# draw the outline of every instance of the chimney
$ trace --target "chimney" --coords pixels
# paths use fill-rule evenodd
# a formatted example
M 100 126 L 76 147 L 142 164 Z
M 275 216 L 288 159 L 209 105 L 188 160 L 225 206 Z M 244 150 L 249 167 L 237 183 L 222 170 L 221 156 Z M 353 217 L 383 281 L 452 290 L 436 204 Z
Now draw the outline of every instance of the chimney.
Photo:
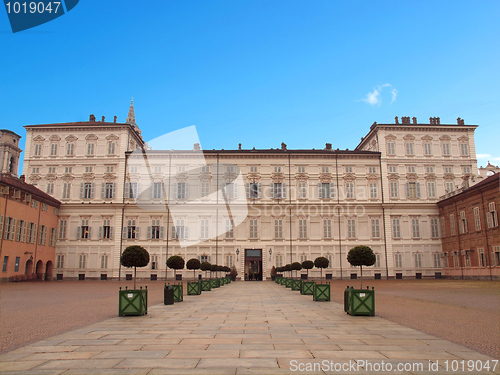
M 332 148 L 332 144 L 331 143 L 327 143 L 326 142 L 325 147 L 326 145 L 325 150 L 330 150 L 331 152 Z
M 105 122 L 105 116 L 102 116 L 102 122 Z
M 200 143 L 195 143 L 194 146 L 194 151 L 199 151 L 201 150 Z
M 95 122 L 96 118 L 95 120 L 95 115 L 93 114 L 92 113 L 89 117 L 89 122 Z
M 117 121 L 117 116 L 114 116 L 114 123 L 118 122 Z
M 281 144 L 281 150 L 286 151 L 287 150 L 287 146 L 283 141 Z
M 242 145 L 243 144 L 239 143 L 238 150 L 241 151 L 242 149 Z
M 399 124 L 398 116 L 396 116 L 395 119 L 395 124 Z
M 21 175 L 19 178 L 19 179 L 21 182 L 25 182 L 25 175 Z
M 413 120 L 413 124 L 415 124 L 416 126 L 417 122 L 417 118 L 415 117 L 413 117 L 412 120 Z

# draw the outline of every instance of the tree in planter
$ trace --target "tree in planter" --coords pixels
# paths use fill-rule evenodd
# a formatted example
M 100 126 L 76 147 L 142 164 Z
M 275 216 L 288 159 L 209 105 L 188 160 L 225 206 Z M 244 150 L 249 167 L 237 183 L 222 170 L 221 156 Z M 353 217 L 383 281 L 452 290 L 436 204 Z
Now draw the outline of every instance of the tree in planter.
M 224 272 L 226 273 L 226 277 L 227 277 L 227 273 L 228 275 L 231 271 L 231 268 L 227 266 L 224 266 Z
M 175 255 L 170 257 L 169 257 L 167 261 L 167 267 L 173 269 L 174 271 L 174 281 L 176 278 L 176 270 L 179 270 L 184 268 L 185 263 L 183 258 L 179 256 Z
M 217 274 L 218 268 L 219 266 L 215 264 L 212 264 L 210 268 L 211 273 L 210 276 L 211 278 L 212 276 L 212 272 L 215 272 L 216 273 L 215 276 L 217 279 Z
M 274 265 L 271 269 L 271 273 L 270 273 L 273 280 L 274 280 L 275 276 L 276 276 L 277 270 Z
M 314 262 L 313 262 L 309 260 L 305 260 L 302 264 L 302 268 L 307 270 L 307 278 L 308 280 L 308 271 L 314 267 Z
M 195 274 L 196 270 L 200 269 L 201 265 L 200 261 L 197 259 L 195 258 L 191 258 L 193 259 L 188 260 L 186 264 L 186 268 L 190 270 L 193 270 L 193 281 L 197 281 L 196 280 Z
M 296 270 L 295 277 L 297 277 L 297 271 L 300 271 L 302 269 L 302 265 L 298 262 L 293 262 L 291 265 L 292 270 Z
M 363 279 L 362 266 L 370 266 L 374 265 L 376 261 L 376 257 L 372 249 L 367 246 L 361 245 L 355 247 L 351 249 L 348 253 L 347 259 L 350 264 L 354 266 L 360 266 L 361 274 L 361 290 L 362 288 L 362 283 Z
M 218 269 L 217 271 L 222 273 L 223 271 L 224 273 L 225 267 L 221 265 L 220 265 L 219 264 Z M 222 277 L 222 276 L 220 273 L 220 277 Z
M 211 270 L 211 264 L 208 262 L 204 262 L 202 263 L 201 263 L 200 267 L 202 271 L 205 271 L 205 278 L 206 276 L 206 272 Z
M 285 264 L 285 270 L 286 272 L 290 272 L 290 278 L 291 276 L 292 267 L 291 264 L 287 264 L 286 266 Z
M 149 254 L 146 249 L 137 245 L 133 245 L 135 246 L 130 246 L 125 249 L 122 254 L 120 258 L 120 262 L 122 266 L 127 267 L 134 267 L 134 291 L 136 288 L 136 267 L 144 267 L 148 265 L 150 259 Z
M 323 269 L 328 267 L 329 265 L 329 261 L 327 258 L 323 257 L 319 257 L 315 259 L 314 264 L 314 265 L 316 268 L 320 268 L 321 272 L 321 280 L 322 278 L 322 271 Z
M 237 278 L 238 273 L 235 267 L 234 265 L 230 272 L 230 276 L 232 281 L 236 281 L 236 276 Z

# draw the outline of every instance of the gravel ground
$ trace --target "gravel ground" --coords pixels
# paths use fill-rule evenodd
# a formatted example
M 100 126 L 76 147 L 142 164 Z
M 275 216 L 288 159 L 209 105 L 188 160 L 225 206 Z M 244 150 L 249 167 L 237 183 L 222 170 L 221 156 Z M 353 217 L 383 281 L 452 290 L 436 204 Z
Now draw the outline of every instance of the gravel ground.
M 391 321 L 458 343 L 495 358 L 499 358 L 500 334 L 500 283 L 484 281 L 420 280 L 365 280 L 365 285 L 374 286 L 376 291 L 376 315 Z M 132 282 L 104 281 L 64 281 L 55 282 L 3 283 L 0 290 L 1 304 L 0 326 L 1 352 L 4 353 L 14 349 L 48 337 L 117 316 L 118 310 L 118 296 L 116 292 L 121 287 L 132 287 Z M 148 286 L 149 305 L 163 303 L 163 282 L 139 281 L 138 286 Z M 359 287 L 359 280 L 331 281 L 332 299 L 336 302 L 343 303 L 343 291 L 347 285 Z

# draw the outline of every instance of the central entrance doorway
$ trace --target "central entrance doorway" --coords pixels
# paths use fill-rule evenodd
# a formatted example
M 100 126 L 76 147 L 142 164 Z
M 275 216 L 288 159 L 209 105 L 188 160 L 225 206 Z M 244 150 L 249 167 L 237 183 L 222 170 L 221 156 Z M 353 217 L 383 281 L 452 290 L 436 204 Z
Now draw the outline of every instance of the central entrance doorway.
M 262 249 L 245 249 L 245 281 L 261 281 L 263 272 L 262 271 Z

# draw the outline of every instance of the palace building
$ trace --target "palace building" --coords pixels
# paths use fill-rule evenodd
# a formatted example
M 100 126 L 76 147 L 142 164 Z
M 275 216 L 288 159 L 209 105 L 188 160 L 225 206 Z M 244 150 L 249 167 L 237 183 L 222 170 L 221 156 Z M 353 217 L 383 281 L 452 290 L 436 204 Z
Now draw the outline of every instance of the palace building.
M 354 278 L 359 270 L 350 266 L 346 259 L 348 250 L 360 244 L 371 246 L 378 261 L 364 273 L 374 278 L 439 277 L 443 272 L 444 263 L 438 200 L 447 193 L 479 182 L 474 141 L 475 125 L 466 125 L 460 117 L 455 124 L 441 124 L 439 118 L 431 118 L 427 125 L 405 116 L 391 124 L 373 124 L 355 150 L 334 149 L 330 143 L 318 149 L 288 149 L 284 143 L 277 149 L 237 149 L 203 150 L 195 137 L 184 136 L 195 141 L 182 149 L 171 147 L 168 139 L 180 139 L 178 134 L 145 143 L 136 122 L 132 103 L 125 123 L 97 120 L 92 114 L 88 122 L 34 125 L 25 126 L 27 139 L 24 162 L 24 174 L 29 182 L 61 202 L 54 272 L 58 278 L 100 279 L 121 278 L 132 272 L 120 266 L 120 254 L 128 246 L 135 244 L 145 247 L 151 255 L 150 265 L 137 270 L 138 277 L 156 279 L 165 278 L 167 257 L 180 254 L 186 261 L 191 258 L 236 268 L 240 278 L 265 280 L 273 267 L 323 256 L 331 261 L 326 273 L 331 278 Z M 319 269 L 308 274 L 319 277 Z

